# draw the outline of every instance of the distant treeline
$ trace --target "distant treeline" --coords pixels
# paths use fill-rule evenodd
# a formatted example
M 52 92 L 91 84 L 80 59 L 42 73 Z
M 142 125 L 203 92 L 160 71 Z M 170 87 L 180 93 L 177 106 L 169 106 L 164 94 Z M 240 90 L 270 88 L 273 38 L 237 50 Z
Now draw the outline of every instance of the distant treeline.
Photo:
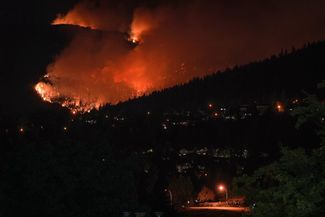
M 248 103 L 256 102 L 261 104 L 266 103 L 268 104 L 277 100 L 286 100 L 291 98 L 300 97 L 304 91 L 313 92 L 317 91 L 317 83 L 325 79 L 325 41 L 309 43 L 300 49 L 293 48 L 289 51 L 285 50 L 281 51 L 278 55 L 274 55 L 266 59 L 241 66 L 235 66 L 202 78 L 196 78 L 187 83 L 163 90 L 154 92 L 148 96 L 144 96 L 121 103 L 114 107 L 117 111 L 128 111 L 141 112 L 146 109 L 160 111 L 190 109 L 197 109 L 198 105 L 204 106 L 209 102 L 221 105 Z

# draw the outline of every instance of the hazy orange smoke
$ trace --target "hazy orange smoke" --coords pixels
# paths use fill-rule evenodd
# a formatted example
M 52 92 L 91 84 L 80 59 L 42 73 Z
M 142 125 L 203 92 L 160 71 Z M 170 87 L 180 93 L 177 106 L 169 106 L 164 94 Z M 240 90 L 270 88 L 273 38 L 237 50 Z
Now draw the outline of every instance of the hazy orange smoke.
M 79 25 L 77 26 L 88 28 L 95 29 L 97 28 L 96 25 L 86 21 L 76 12 L 73 11 L 66 16 L 62 15 L 58 15 L 57 19 L 54 20 L 52 24 L 55 25 L 63 25 L 61 24 L 70 25 Z
M 306 41 L 320 39 L 325 36 L 325 30 L 316 24 L 325 17 L 317 5 L 308 7 L 299 3 L 294 6 L 287 0 L 280 4 L 276 3 L 271 7 L 261 6 L 258 1 L 253 0 L 249 3 L 238 3 L 238 7 L 234 8 L 229 4 L 215 3 L 218 1 L 178 0 L 169 4 L 147 7 L 143 5 L 135 6 L 131 9 L 125 7 L 127 0 L 121 0 L 120 4 L 105 0 L 97 1 L 83 0 L 65 15 L 59 15 L 53 24 L 57 25 L 62 24 L 77 25 L 90 28 L 80 32 L 47 69 L 47 82 L 41 82 L 34 88 L 44 100 L 51 102 L 58 102 L 74 111 L 86 111 L 107 103 L 116 103 L 140 95 L 188 81 L 194 77 L 201 76 L 235 64 L 240 64 L 278 52 L 282 48 L 289 48 L 293 45 L 300 45 Z M 258 11 L 251 5 L 260 5 Z M 308 16 L 311 12 L 315 17 Z

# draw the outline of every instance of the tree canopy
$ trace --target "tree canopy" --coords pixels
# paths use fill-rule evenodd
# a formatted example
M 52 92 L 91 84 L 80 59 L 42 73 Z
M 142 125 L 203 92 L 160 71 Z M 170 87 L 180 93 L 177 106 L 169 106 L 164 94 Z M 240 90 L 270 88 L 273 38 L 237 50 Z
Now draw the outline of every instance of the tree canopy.
M 320 146 L 312 150 L 305 150 L 301 148 L 292 150 L 286 148 L 282 148 L 282 157 L 278 160 L 257 170 L 251 175 L 244 175 L 234 180 L 234 187 L 237 192 L 247 196 L 247 200 L 251 207 L 253 216 L 274 217 L 282 216 L 295 217 L 325 216 L 325 123 L 324 119 L 325 115 L 325 105 L 313 95 L 307 95 L 304 106 L 297 108 L 293 113 L 297 118 L 297 128 L 307 123 L 314 123 L 317 127 L 317 132 L 320 138 Z M 320 89 L 324 87 L 325 81 L 319 85 Z

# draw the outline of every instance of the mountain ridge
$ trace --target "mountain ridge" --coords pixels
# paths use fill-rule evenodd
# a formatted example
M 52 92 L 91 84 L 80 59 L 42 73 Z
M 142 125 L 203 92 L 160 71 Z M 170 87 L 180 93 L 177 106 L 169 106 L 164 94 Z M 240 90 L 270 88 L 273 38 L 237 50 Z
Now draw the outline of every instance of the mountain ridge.
M 235 104 L 255 102 L 260 103 L 270 103 L 270 101 L 281 100 L 302 96 L 304 91 L 314 93 L 317 89 L 317 83 L 325 79 L 325 40 L 306 44 L 303 48 L 297 49 L 294 48 L 289 52 L 285 50 L 266 59 L 257 61 L 244 65 L 226 69 L 201 78 L 195 78 L 187 83 L 179 85 L 159 91 L 124 102 L 118 104 L 112 108 L 119 110 L 129 110 L 140 111 L 145 109 L 158 110 L 190 108 L 197 105 L 205 105 L 209 102 L 220 104 Z

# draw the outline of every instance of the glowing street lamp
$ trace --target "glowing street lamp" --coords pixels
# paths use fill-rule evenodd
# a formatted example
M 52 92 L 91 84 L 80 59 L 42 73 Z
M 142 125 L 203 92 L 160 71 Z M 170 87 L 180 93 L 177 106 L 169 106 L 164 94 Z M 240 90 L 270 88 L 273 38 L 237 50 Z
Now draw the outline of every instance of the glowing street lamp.
M 223 185 L 219 185 L 218 188 L 219 191 L 221 192 L 225 192 L 225 199 L 228 200 L 228 192 L 227 188 Z
M 163 190 L 169 194 L 170 204 L 171 207 L 173 204 L 173 197 L 172 192 L 168 189 Z
M 284 105 L 280 102 L 276 102 L 276 111 L 280 113 L 284 112 L 285 110 Z

